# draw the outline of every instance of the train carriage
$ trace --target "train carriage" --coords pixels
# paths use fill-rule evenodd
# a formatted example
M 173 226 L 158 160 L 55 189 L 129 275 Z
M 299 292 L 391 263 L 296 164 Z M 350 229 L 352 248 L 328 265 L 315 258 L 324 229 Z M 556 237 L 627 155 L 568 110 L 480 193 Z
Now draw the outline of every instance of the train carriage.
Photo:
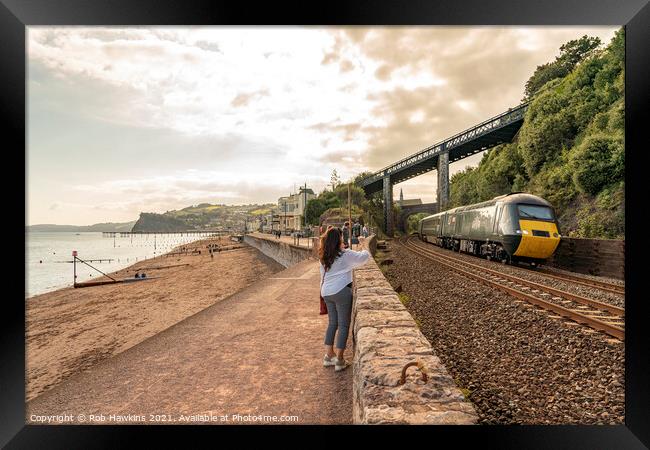
M 536 264 L 541 263 L 552 255 L 557 247 L 561 238 L 558 224 L 552 204 L 541 198 L 527 193 L 511 193 L 477 204 L 459 207 L 423 218 L 419 223 L 418 232 L 421 239 L 445 248 L 507 262 L 521 261 Z

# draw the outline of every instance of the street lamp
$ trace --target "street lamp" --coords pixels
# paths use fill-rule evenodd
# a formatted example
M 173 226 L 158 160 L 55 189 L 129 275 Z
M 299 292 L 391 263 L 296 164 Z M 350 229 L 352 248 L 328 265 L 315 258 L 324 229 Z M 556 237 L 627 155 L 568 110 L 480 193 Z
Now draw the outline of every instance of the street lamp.
M 284 204 L 284 229 L 286 235 L 287 227 L 287 199 L 285 199 Z

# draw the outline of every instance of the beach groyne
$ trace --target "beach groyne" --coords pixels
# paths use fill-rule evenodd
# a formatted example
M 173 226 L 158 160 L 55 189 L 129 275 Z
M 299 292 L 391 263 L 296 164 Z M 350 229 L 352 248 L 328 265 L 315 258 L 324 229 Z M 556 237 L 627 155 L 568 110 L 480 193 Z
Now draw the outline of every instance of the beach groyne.
M 478 417 L 476 411 L 457 386 L 423 334 L 374 260 L 370 259 L 368 263 L 354 271 L 353 282 L 353 322 L 352 327 L 354 343 L 353 382 L 353 420 L 355 424 L 476 424 Z M 372 236 L 362 244 L 373 253 L 376 248 L 376 237 Z
M 257 249 L 265 255 L 271 258 L 285 267 L 289 267 L 307 259 L 314 257 L 314 249 L 299 246 L 276 240 L 271 236 L 268 238 L 245 235 L 244 242 Z

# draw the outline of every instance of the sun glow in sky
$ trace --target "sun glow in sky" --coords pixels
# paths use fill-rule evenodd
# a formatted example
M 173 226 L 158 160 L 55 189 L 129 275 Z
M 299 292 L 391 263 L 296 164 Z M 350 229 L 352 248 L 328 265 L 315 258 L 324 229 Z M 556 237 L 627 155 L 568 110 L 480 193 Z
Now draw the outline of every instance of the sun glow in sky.
M 135 220 L 140 212 L 163 212 L 203 202 L 237 204 L 274 202 L 305 182 L 317 192 L 325 187 L 334 168 L 344 181 L 364 170 L 374 171 L 520 103 L 524 86 L 537 65 L 553 60 L 562 44 L 585 34 L 599 36 L 605 45 L 613 37 L 616 27 L 573 28 L 565 27 L 384 27 L 380 28 L 286 27 L 173 27 L 140 28 L 28 27 L 28 70 L 27 223 L 86 224 Z M 436 201 L 436 171 L 395 186 L 408 198 Z M 452 165 L 451 173 L 479 162 L 480 153 Z

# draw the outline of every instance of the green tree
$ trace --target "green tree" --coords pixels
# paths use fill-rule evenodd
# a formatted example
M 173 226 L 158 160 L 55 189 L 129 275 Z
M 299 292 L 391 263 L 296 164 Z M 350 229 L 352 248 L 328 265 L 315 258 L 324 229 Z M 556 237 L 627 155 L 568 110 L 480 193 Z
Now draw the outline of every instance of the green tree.
M 333 169 L 330 180 L 330 184 L 332 187 L 333 192 L 335 190 L 337 186 L 339 186 L 341 182 L 340 177 L 337 172 L 336 169 Z
M 579 63 L 592 54 L 600 46 L 601 42 L 598 37 L 591 37 L 584 35 L 579 39 L 570 41 L 560 47 L 561 54 L 552 62 L 540 65 L 526 83 L 525 88 L 525 100 L 529 100 L 547 83 L 552 80 L 563 77 L 570 73 L 575 67 Z
M 477 168 L 469 167 L 464 170 L 453 175 L 450 180 L 450 199 L 449 208 L 475 203 L 479 201 L 478 186 L 479 173 Z
M 314 198 L 316 199 L 311 199 L 307 202 L 305 210 L 305 220 L 307 224 L 312 225 L 320 225 L 320 216 L 328 209 L 324 201 L 318 198 Z
M 608 185 L 622 181 L 624 174 L 624 147 L 622 141 L 613 136 L 603 135 L 588 136 L 576 150 L 571 161 L 574 171 L 573 179 L 577 188 L 581 191 L 593 195 L 597 194 Z
M 331 191 L 324 191 L 319 195 L 318 199 L 323 202 L 326 209 L 335 208 L 341 206 L 341 202 L 338 196 L 335 192 Z
M 536 71 L 527 86 L 527 94 L 531 100 L 522 127 L 512 143 L 497 146 L 487 152 L 476 168 L 468 168 L 451 176 L 450 207 L 475 203 L 507 192 L 522 191 L 541 196 L 551 202 L 555 207 L 563 234 L 576 236 L 613 238 L 624 236 L 625 111 L 624 72 L 625 53 L 624 28 L 620 28 L 605 49 L 598 49 L 598 39 L 584 36 L 562 46 L 560 56 Z
M 570 146 L 573 142 L 576 133 L 572 111 L 568 108 L 564 108 L 553 114 L 541 115 L 537 116 L 537 120 L 531 120 L 530 126 L 522 129 L 519 136 L 518 145 L 527 177 L 531 178 L 541 171 L 546 162 L 552 162 L 561 152 L 562 148 Z M 539 103 L 543 103 L 547 96 L 541 96 L 529 107 L 533 109 L 540 107 Z
M 335 190 L 336 195 L 339 199 L 342 206 L 347 206 L 348 202 L 348 186 L 350 186 L 350 194 L 352 205 L 362 206 L 365 199 L 365 194 L 364 190 L 360 187 L 354 184 L 343 184 L 338 186 Z
M 533 75 L 526 83 L 525 88 L 525 94 L 524 101 L 530 100 L 534 94 L 538 92 L 545 84 L 555 79 L 565 76 L 567 73 L 563 67 L 556 63 L 545 63 L 537 67 Z
M 373 172 L 369 171 L 365 171 L 358 174 L 354 177 L 352 181 L 356 184 L 357 184 L 362 180 L 374 174 Z
M 408 217 L 407 222 L 407 232 L 408 234 L 413 233 L 418 231 L 418 229 L 419 221 L 423 218 L 428 216 L 431 214 L 425 213 L 418 213 L 412 215 Z

